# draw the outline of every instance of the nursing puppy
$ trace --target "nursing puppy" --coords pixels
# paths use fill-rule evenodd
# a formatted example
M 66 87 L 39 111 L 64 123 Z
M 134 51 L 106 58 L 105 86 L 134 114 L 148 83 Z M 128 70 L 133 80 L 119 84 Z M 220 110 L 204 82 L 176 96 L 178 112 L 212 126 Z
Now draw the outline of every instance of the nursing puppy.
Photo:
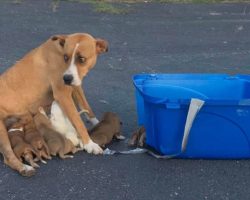
M 46 143 L 41 135 L 38 131 L 35 124 L 33 119 L 32 118 L 29 120 L 27 120 L 27 122 L 24 126 L 24 140 L 32 146 L 39 154 L 41 158 L 50 159 L 51 159 L 50 152 L 48 147 Z
M 67 117 L 63 112 L 59 105 L 55 100 L 52 104 L 51 108 L 50 119 L 52 125 L 55 130 L 64 136 L 72 142 L 75 147 L 79 147 L 82 151 L 83 147 L 83 144 L 76 131 L 72 124 Z
M 121 126 L 122 124 L 118 116 L 114 113 L 110 112 L 105 112 L 107 113 L 104 113 L 102 120 L 92 129 L 89 131 L 91 139 L 96 143 L 103 147 L 109 143 L 111 142 L 114 137 L 121 140 L 124 139 L 125 139 L 125 137 L 121 135 Z
M 59 155 L 59 157 L 63 159 L 68 158 L 73 158 L 73 156 L 71 155 L 65 155 L 69 153 L 73 153 L 73 154 L 77 152 L 77 150 L 73 144 L 72 142 L 56 131 L 53 128 L 43 108 L 41 106 L 38 113 L 34 116 L 34 121 L 38 130 L 44 138 L 49 148 L 50 152 L 50 154 L 54 156 Z
M 12 148 L 15 154 L 20 161 L 23 162 L 24 160 L 32 166 L 32 167 L 37 168 L 40 166 L 34 161 L 34 155 L 39 158 L 40 158 L 39 154 L 35 151 L 31 145 L 25 142 L 23 138 L 23 134 L 24 134 L 22 129 L 10 129 L 8 132 L 11 145 Z
M 31 145 L 24 140 L 24 125 L 31 119 L 31 115 L 25 115 L 20 117 L 14 116 L 9 117 L 4 121 L 8 131 L 8 135 L 13 149 L 15 154 L 18 158 L 19 160 L 23 160 L 23 159 L 33 167 L 36 168 L 40 166 L 34 162 L 41 161 L 45 164 L 47 162 L 43 161 L 38 151 L 35 150 L 32 145 Z

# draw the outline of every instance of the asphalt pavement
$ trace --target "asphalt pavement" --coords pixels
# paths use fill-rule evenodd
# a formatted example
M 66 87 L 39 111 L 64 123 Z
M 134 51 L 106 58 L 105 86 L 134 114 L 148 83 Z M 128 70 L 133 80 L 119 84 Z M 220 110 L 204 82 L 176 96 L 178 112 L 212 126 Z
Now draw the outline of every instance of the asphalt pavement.
M 100 56 L 97 64 L 84 81 L 87 98 L 99 119 L 104 111 L 113 111 L 119 114 L 123 122 L 123 132 L 128 138 L 137 127 L 137 122 L 132 75 L 139 73 L 227 73 L 232 74 L 243 73 L 250 74 L 250 4 L 163 4 L 157 3 L 123 4 L 119 5 L 131 8 L 129 13 L 116 15 L 107 13 L 96 13 L 90 4 L 61 1 L 56 12 L 51 9 L 51 0 L 35 1 L 26 0 L 16 4 L 0 0 L 0 73 L 5 70 L 19 59 L 27 52 L 44 41 L 52 35 L 65 33 L 86 32 L 109 41 L 109 52 Z M 242 200 L 249 199 L 250 191 L 250 160 L 183 160 L 179 159 L 163 160 L 158 160 L 146 154 L 135 155 L 95 156 L 81 152 L 76 154 L 74 159 L 62 160 L 55 158 L 46 165 L 42 164 L 34 177 L 24 178 L 3 164 L 3 159 L 0 160 L 0 199 L 15 199 L 19 200 L 40 199 L 85 199 L 90 200 L 94 199 L 113 200 L 119 199 L 142 200 L 186 199 L 195 200 L 208 199 L 219 200 L 238 199 Z M 122 142 L 115 142 L 109 147 L 113 149 L 126 149 L 126 144 Z

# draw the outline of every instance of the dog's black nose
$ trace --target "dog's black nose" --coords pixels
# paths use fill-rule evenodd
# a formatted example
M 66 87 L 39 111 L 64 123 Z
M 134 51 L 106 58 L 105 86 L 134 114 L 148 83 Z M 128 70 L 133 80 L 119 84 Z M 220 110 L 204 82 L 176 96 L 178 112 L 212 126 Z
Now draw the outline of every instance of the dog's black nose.
M 67 74 L 63 76 L 64 83 L 67 85 L 70 85 L 71 84 L 73 80 L 73 76 L 69 74 L 70 75 Z

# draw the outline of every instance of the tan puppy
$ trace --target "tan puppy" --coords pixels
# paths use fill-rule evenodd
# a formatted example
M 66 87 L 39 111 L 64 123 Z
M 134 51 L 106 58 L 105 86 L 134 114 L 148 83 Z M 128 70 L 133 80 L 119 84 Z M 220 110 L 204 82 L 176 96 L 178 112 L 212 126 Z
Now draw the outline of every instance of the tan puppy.
M 125 137 L 121 135 L 121 124 L 122 124 L 120 120 L 116 114 L 111 112 L 107 112 L 105 113 L 104 114 L 102 120 L 92 129 L 88 132 L 91 134 L 91 139 L 96 143 L 103 147 L 109 143 L 111 142 L 114 137 L 118 139 L 125 139 Z
M 146 135 L 146 131 L 144 126 L 141 127 L 136 131 L 133 133 L 128 143 L 129 146 L 136 146 L 143 147 L 145 143 Z
M 87 152 L 97 154 L 102 153 L 102 149 L 90 139 L 86 128 L 82 121 L 74 104 L 72 97 L 73 85 L 78 92 L 77 99 L 80 108 L 88 110 L 90 120 L 94 124 L 98 122 L 86 99 L 84 92 L 81 88 L 81 80 L 87 75 L 88 71 L 94 67 L 98 55 L 107 51 L 107 42 L 103 40 L 94 38 L 88 34 L 78 33 L 70 35 L 62 35 L 54 36 L 30 52 L 19 61 L 0 76 L 0 151 L 4 157 L 4 161 L 7 165 L 16 170 L 21 174 L 25 176 L 29 176 L 34 174 L 34 169 L 20 162 L 13 153 L 3 120 L 10 115 L 20 115 L 37 111 L 38 107 L 47 105 L 56 100 L 77 131 L 84 144 L 84 148 Z
M 39 154 L 41 158 L 50 159 L 52 159 L 51 158 L 48 146 L 47 145 L 40 133 L 38 131 L 35 124 L 33 119 L 31 118 L 24 126 L 24 140 L 32 146 Z
M 71 155 L 64 155 L 69 153 L 73 153 L 73 154 L 77 152 L 77 150 L 72 142 L 59 133 L 53 130 L 53 128 L 44 110 L 40 107 L 38 112 L 34 117 L 34 121 L 36 125 L 37 128 L 44 138 L 46 142 L 48 145 L 50 152 L 51 155 L 55 156 L 58 154 L 60 158 L 64 159 L 67 158 L 73 158 L 73 156 Z
M 11 146 L 15 154 L 20 161 L 23 162 L 23 160 L 24 160 L 32 166 L 32 167 L 37 168 L 40 166 L 34 162 L 34 155 L 39 158 L 40 157 L 38 153 L 38 152 L 35 151 L 32 146 L 24 141 L 23 136 L 23 131 L 20 127 L 19 131 L 18 129 L 11 129 L 8 131 L 9 137 L 11 144 Z
M 38 152 L 29 144 L 24 141 L 24 134 L 23 125 L 24 127 L 23 121 L 19 118 L 13 116 L 11 117 L 10 117 L 5 120 L 5 124 L 7 128 L 8 132 L 8 134 L 11 144 L 11 146 L 15 154 L 19 160 L 23 162 L 23 159 L 33 167 L 38 169 L 39 165 L 35 163 L 35 158 L 38 162 L 38 160 L 41 160 L 41 158 Z

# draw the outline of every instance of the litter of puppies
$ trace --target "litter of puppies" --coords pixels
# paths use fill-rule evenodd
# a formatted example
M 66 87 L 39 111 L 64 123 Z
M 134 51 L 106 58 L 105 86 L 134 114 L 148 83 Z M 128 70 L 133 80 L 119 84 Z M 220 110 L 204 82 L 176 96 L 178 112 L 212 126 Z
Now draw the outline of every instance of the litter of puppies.
M 51 112 L 47 115 L 44 108 L 40 107 L 35 114 L 29 114 L 21 116 L 14 116 L 8 117 L 5 121 L 5 125 L 8 131 L 8 136 L 13 150 L 18 159 L 23 163 L 31 166 L 35 168 L 39 168 L 39 162 L 46 164 L 48 159 L 49 161 L 54 156 L 58 156 L 62 159 L 69 158 L 73 158 L 73 154 L 84 149 L 83 144 L 75 129 L 69 120 L 64 114 L 59 105 L 55 102 L 53 102 L 50 110 Z M 112 141 L 113 137 L 120 140 L 126 139 L 121 133 L 121 127 L 122 123 L 117 114 L 110 112 L 104 113 L 101 121 L 89 131 L 91 139 L 103 148 Z

